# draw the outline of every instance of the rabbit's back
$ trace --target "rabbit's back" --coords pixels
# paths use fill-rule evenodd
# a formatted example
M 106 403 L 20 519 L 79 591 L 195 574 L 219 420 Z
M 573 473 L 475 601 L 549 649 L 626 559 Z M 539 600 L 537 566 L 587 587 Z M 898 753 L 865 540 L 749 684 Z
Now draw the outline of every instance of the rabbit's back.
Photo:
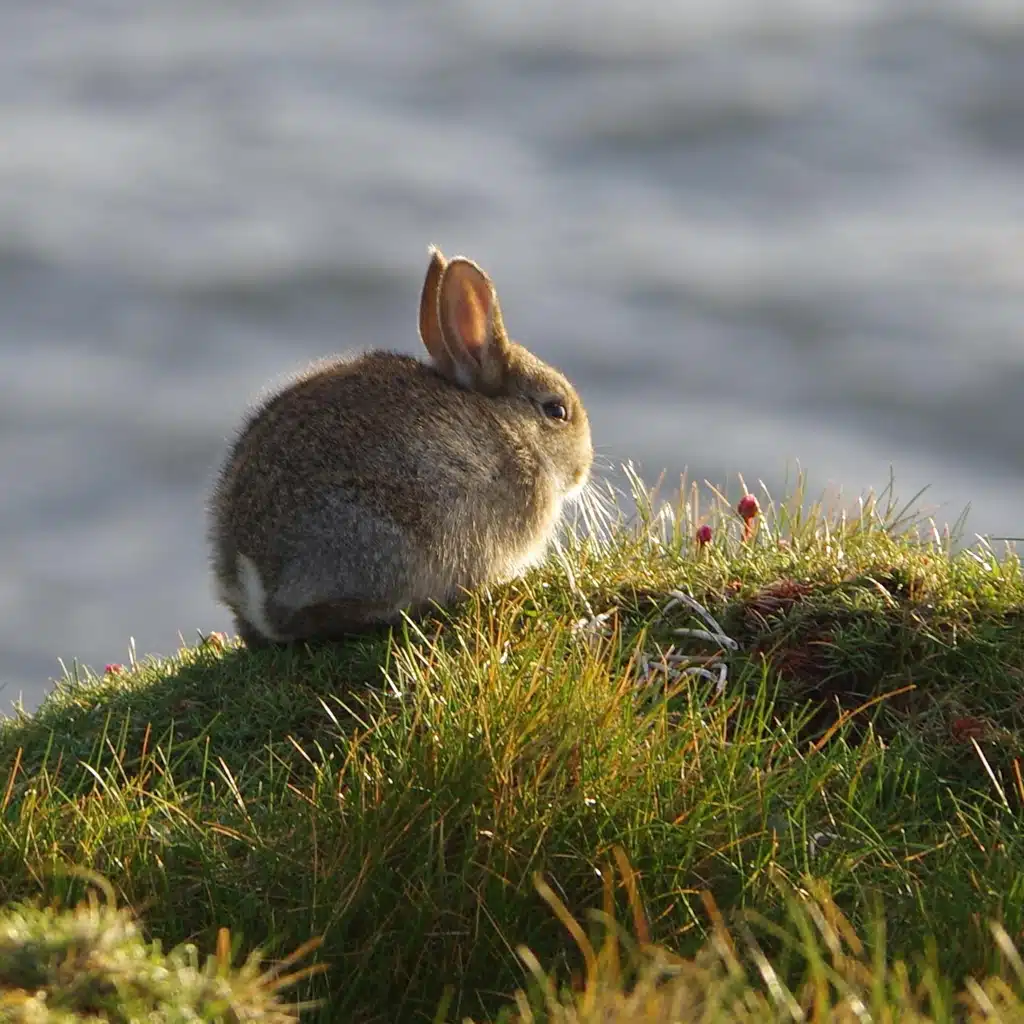
M 404 355 L 377 352 L 321 365 L 280 392 L 258 409 L 242 432 L 222 474 L 216 499 L 233 533 L 269 540 L 268 531 L 285 531 L 298 506 L 313 505 L 339 488 L 358 494 L 364 506 L 386 514 L 404 528 L 427 539 L 437 515 L 468 497 L 481 501 L 488 489 L 516 487 L 517 499 L 504 507 L 493 495 L 494 515 L 507 510 L 516 520 L 529 513 L 522 500 L 539 475 L 535 457 L 509 427 L 508 417 L 498 414 L 495 401 L 461 389 L 442 378 L 432 367 Z M 253 550 L 254 557 L 271 553 Z
M 425 364 L 406 356 L 380 352 L 323 364 L 267 401 L 242 430 L 225 467 L 214 495 L 215 568 L 228 593 L 239 588 L 239 555 L 259 567 L 261 584 L 285 607 L 299 608 L 342 590 L 352 601 L 371 602 L 383 583 L 413 600 L 446 599 L 487 579 L 512 575 L 535 555 L 522 545 L 510 547 L 510 537 L 532 538 L 546 531 L 544 519 L 552 515 L 550 488 L 535 456 L 510 427 L 509 409 L 496 408 L 496 400 L 459 388 Z M 436 594 L 438 578 L 450 581 L 444 594 Z

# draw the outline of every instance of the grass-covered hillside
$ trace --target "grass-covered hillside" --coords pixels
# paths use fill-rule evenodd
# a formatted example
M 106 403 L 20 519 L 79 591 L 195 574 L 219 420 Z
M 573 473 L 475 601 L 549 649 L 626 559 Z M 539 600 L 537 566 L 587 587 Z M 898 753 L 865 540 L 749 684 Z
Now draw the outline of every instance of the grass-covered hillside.
M 541 571 L 435 619 L 332 647 L 253 653 L 215 635 L 170 657 L 64 680 L 36 713 L 0 724 L 0 900 L 73 906 L 100 874 L 165 949 L 187 940 L 213 954 L 223 927 L 246 949 L 260 945 L 272 963 L 314 937 L 322 942 L 304 961 L 323 969 L 295 982 L 288 998 L 322 1001 L 303 1020 L 378 1022 L 548 1019 L 570 1021 L 964 1019 L 1024 1020 L 1009 993 L 1024 990 L 1024 968 L 1013 949 L 1024 930 L 1024 576 L 1015 554 L 951 537 L 883 502 L 864 501 L 855 515 L 806 508 L 801 496 L 744 521 L 724 498 L 701 508 L 689 489 L 673 505 L 640 504 L 639 520 L 569 540 Z M 0 993 L 20 954 L 0 949 Z M 550 1000 L 576 1000 L 577 1010 L 544 1011 L 543 970 Z M 625 1006 L 637 963 L 648 971 Z M 620 942 L 600 948 L 615 919 Z M 880 1005 L 904 1006 L 886 1019 Z

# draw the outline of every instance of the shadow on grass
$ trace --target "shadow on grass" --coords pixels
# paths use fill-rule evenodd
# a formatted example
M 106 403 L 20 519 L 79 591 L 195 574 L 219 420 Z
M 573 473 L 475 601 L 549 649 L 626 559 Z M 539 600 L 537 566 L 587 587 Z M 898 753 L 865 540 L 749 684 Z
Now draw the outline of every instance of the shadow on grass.
M 233 774 L 244 773 L 251 760 L 265 761 L 268 748 L 312 745 L 354 712 L 369 689 L 384 690 L 393 646 L 392 630 L 385 629 L 328 645 L 308 645 L 255 650 L 222 641 L 218 634 L 167 659 L 140 662 L 130 669 L 118 667 L 101 677 L 85 674 L 60 681 L 35 714 L 0 722 L 0 764 L 18 764 L 20 778 L 31 779 L 44 768 L 60 775 L 66 795 L 96 784 L 92 773 L 75 770 L 83 762 L 98 770 L 112 759 L 129 776 L 158 746 L 173 760 L 176 775 L 199 774 L 208 749 L 214 749 Z M 16 783 L 7 799 L 17 795 Z

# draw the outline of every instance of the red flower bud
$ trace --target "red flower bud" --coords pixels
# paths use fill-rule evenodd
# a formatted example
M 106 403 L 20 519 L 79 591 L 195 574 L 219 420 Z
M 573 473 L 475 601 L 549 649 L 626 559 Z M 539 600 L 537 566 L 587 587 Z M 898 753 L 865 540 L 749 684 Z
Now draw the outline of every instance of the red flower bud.
M 698 545 L 702 547 L 711 542 L 713 536 L 711 527 L 706 524 L 700 527 L 696 532 L 696 540 Z
M 761 512 L 757 499 L 753 494 L 747 493 L 740 500 L 737 507 L 738 514 L 748 523 Z
M 123 664 L 114 663 L 105 665 L 104 674 L 114 676 L 123 674 L 125 670 Z

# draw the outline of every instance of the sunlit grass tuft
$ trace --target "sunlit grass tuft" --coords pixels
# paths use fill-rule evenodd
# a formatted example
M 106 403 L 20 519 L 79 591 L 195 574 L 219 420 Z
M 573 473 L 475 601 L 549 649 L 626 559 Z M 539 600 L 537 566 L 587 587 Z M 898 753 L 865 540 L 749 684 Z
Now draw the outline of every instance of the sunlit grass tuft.
M 858 1024 L 887 1021 L 939 1024 L 1024 1021 L 1024 962 L 1004 928 L 994 923 L 990 929 L 1005 958 L 1000 972 L 957 986 L 941 973 L 931 945 L 913 966 L 888 955 L 885 917 L 878 912 L 862 936 L 838 907 L 825 885 L 815 882 L 800 890 L 778 887 L 787 912 L 781 925 L 753 911 L 737 915 L 730 928 L 710 894 L 704 898 L 711 927 L 707 944 L 693 957 L 681 957 L 649 941 L 649 930 L 631 870 L 620 850 L 615 850 L 632 905 L 633 931 L 621 927 L 614 913 L 614 867 L 608 869 L 603 910 L 589 913 L 589 933 L 571 916 L 550 886 L 540 877 L 535 884 L 579 950 L 583 966 L 566 979 L 547 973 L 529 948 L 518 949 L 527 971 L 527 983 L 496 1019 L 498 1024 L 717 1024 L 785 1024 L 806 1021 Z M 765 953 L 764 937 L 772 943 L 773 955 Z
M 312 942 L 269 970 L 262 969 L 258 952 L 250 954 L 238 967 L 231 963 L 237 957 L 226 928 L 218 933 L 215 954 L 202 959 L 194 945 L 183 944 L 164 953 L 159 942 L 146 942 L 132 913 L 114 905 L 108 888 L 108 902 L 101 902 L 94 893 L 71 910 L 27 904 L 10 906 L 0 912 L 0 1020 L 14 1024 L 70 1024 L 105 1021 L 221 1022 L 226 1020 L 281 1024 L 297 1021 L 301 1010 L 313 1007 L 281 1000 L 282 990 L 302 978 L 321 971 L 323 967 L 289 969 L 316 945 Z

